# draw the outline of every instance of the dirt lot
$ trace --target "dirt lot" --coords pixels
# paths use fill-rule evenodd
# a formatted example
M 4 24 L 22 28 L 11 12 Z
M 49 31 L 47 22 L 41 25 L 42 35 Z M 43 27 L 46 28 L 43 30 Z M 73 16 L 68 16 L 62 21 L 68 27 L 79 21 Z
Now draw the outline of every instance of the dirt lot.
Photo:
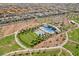
M 24 21 L 26 22 L 21 22 L 13 24 L 7 25 L 2 27 L 3 36 L 4 36 L 14 33 L 15 31 L 27 28 L 33 27 L 39 25 L 39 23 L 35 20 L 31 20 L 33 21 L 27 21 L 29 22 Z
M 37 45 L 33 47 L 35 48 L 42 48 L 53 47 L 57 46 L 63 43 L 65 39 L 65 35 L 61 34 L 58 34 L 58 35 L 53 36 L 48 39 L 47 40 L 40 43 Z

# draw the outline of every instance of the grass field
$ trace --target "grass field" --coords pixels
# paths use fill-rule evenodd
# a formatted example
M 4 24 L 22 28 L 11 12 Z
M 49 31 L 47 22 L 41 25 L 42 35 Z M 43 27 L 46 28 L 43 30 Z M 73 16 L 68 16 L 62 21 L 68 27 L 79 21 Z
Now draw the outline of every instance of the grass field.
M 27 30 L 23 32 L 20 32 L 17 37 L 20 39 L 20 40 L 25 46 L 30 48 L 39 43 L 44 39 L 42 37 L 37 35 L 37 34 L 32 31 L 27 31 Z
M 70 51 L 73 55 L 78 56 L 79 56 L 79 44 L 71 43 L 73 42 L 68 42 L 64 47 Z
M 69 39 L 73 40 L 77 42 L 79 42 L 79 28 L 77 29 L 76 29 L 72 31 L 71 31 L 68 33 Z
M 40 51 L 36 52 L 32 52 L 32 55 L 35 56 L 57 56 L 60 50 L 61 49 L 49 49 L 51 50 Z
M 31 54 L 30 52 L 26 52 L 22 53 L 22 52 L 14 54 L 14 55 L 19 56 L 57 56 L 60 51 L 59 47 L 58 49 L 54 49 L 44 50 L 38 50 L 34 51 L 36 50 L 31 51 Z
M 28 32 L 27 34 L 25 33 L 20 33 L 19 36 L 20 40 L 24 43 L 26 43 L 24 44 L 28 47 L 31 47 L 29 46 L 33 44 L 31 43 L 32 41 L 33 40 L 37 40 L 36 37 L 37 39 L 37 35 L 36 34 L 32 32 Z
M 16 50 L 23 49 L 19 47 L 21 46 L 18 46 L 14 39 L 14 35 L 10 35 L 10 36 L 5 37 L 2 39 L 0 39 L 0 55 L 2 55 L 6 53 L 11 52 Z

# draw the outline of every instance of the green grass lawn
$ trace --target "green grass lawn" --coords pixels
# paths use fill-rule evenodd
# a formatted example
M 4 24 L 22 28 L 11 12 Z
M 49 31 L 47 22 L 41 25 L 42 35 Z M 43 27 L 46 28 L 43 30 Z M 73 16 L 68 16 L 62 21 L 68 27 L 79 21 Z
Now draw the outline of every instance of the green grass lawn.
M 19 46 L 18 46 L 14 39 L 14 35 L 10 35 L 10 36 L 5 37 L 1 39 L 0 40 L 0 55 L 2 55 L 9 52 L 21 49 L 23 49 Z
M 77 42 L 79 42 L 79 28 L 77 29 L 76 29 L 72 31 L 71 31 L 68 33 L 69 39 L 73 40 Z
M 31 31 L 27 31 L 27 30 L 23 32 L 21 32 L 19 33 L 17 37 L 18 37 L 23 44 L 27 47 L 31 48 L 32 47 L 38 43 L 42 40 L 42 37 L 37 35 L 37 34 L 30 30 Z
M 37 40 L 36 37 L 37 39 L 37 35 L 33 32 L 28 31 L 30 32 L 26 33 L 20 33 L 19 36 L 20 40 L 25 43 L 26 46 L 27 44 L 27 47 L 31 47 L 28 45 L 32 45 L 31 41 L 32 43 L 32 40 Z
M 57 56 L 60 51 L 60 49 L 50 49 L 52 50 L 48 50 L 36 52 L 32 52 L 32 55 L 35 56 Z
M 41 35 L 43 36 L 39 35 L 37 35 L 34 31 L 33 33 L 34 30 L 29 29 L 31 30 L 26 29 L 28 30 L 24 30 L 17 35 L 17 36 L 21 42 L 23 44 L 28 48 L 35 47 L 33 46 L 39 43 L 49 37 L 47 35 L 45 36 Z
M 23 52 L 25 53 L 22 52 L 14 54 L 12 55 L 19 56 L 57 56 L 60 51 L 60 49 L 58 48 L 54 49 L 50 49 L 46 50 L 34 50 L 30 52 Z
M 79 45 L 71 42 L 68 42 L 64 47 L 70 51 L 73 55 L 78 56 L 79 56 Z

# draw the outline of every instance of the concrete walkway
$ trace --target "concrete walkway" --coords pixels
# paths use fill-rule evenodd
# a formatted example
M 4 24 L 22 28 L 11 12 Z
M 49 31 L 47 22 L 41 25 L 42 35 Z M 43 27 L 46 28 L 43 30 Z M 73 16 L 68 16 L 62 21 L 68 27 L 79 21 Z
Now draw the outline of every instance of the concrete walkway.
M 62 52 L 62 49 L 60 49 L 60 53 L 59 51 L 58 55 L 59 57 Z
M 15 34 L 15 40 L 17 44 L 21 47 L 25 49 L 27 49 L 19 40 L 17 37 L 17 35 L 19 32 L 20 31 L 16 31 Z
M 58 56 L 62 53 L 62 49 L 63 49 L 67 52 L 72 56 L 74 55 L 68 50 L 64 48 L 59 46 L 60 47 L 55 47 L 45 48 L 33 49 L 20 50 L 11 52 L 4 55 L 2 56 L 6 56 L 11 55 L 18 53 L 23 53 L 24 51 L 24 53 L 29 51 L 29 53 L 33 51 L 39 51 L 42 50 L 40 51 L 44 50 L 55 49 L 61 49 L 61 50 L 58 54 Z
M 72 56 L 74 55 L 70 52 L 70 51 L 63 47 L 63 49 L 67 52 Z

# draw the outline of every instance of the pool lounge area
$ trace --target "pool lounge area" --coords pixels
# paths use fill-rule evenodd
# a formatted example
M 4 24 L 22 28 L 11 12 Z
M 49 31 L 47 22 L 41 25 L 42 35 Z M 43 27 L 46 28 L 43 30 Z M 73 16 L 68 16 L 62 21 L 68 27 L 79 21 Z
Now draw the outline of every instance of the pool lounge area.
M 34 32 L 38 35 L 44 35 L 46 33 L 40 30 L 37 30 Z

